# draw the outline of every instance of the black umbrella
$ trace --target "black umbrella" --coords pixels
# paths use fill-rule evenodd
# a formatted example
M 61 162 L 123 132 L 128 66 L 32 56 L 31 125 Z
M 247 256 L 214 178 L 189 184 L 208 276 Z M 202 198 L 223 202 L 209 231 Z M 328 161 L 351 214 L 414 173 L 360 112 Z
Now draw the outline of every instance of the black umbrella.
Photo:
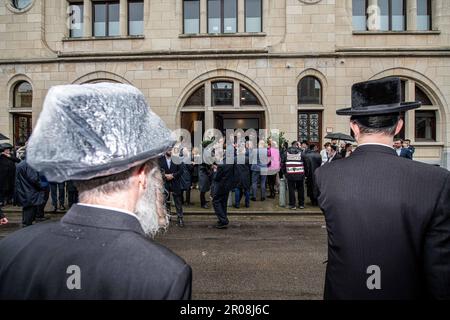
M 324 137 L 327 139 L 337 140 L 341 140 L 354 142 L 356 140 L 351 136 L 346 134 L 340 133 L 330 133 Z
M 9 138 L 0 133 L 0 140 L 9 140 Z

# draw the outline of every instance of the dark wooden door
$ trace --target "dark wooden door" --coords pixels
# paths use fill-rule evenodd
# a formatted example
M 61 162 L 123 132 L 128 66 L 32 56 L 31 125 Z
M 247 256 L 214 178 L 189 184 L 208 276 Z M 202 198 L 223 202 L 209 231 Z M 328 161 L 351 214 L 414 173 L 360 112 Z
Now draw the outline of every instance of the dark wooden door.
M 320 150 L 322 143 L 322 111 L 299 111 L 298 116 L 298 141 L 302 141 L 305 140 L 309 143 L 316 144 Z
M 26 143 L 30 136 L 32 131 L 32 118 L 31 114 L 14 114 L 13 118 L 14 122 L 14 145 L 17 146 L 22 146 Z

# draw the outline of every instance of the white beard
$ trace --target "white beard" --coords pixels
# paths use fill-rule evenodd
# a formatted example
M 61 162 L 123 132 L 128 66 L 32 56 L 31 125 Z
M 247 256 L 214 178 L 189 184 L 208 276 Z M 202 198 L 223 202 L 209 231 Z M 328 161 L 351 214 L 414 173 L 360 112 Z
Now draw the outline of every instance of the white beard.
M 147 187 L 144 193 L 138 201 L 136 205 L 135 212 L 139 219 L 142 228 L 146 235 L 153 238 L 160 230 L 164 230 L 168 227 L 169 221 L 169 216 L 166 211 L 164 203 L 164 198 L 162 190 L 162 178 L 158 168 L 154 168 L 147 174 Z

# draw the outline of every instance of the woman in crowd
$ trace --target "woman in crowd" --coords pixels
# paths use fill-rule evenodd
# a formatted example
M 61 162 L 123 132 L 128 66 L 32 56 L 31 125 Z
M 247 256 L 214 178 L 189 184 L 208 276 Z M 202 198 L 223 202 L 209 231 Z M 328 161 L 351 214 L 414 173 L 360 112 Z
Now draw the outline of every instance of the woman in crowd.
M 271 140 L 269 141 L 268 158 L 269 156 L 268 172 L 268 176 L 267 176 L 270 193 L 269 198 L 275 198 L 275 189 L 277 182 L 278 172 L 280 171 L 280 167 L 281 159 L 280 154 L 277 143 L 275 141 Z

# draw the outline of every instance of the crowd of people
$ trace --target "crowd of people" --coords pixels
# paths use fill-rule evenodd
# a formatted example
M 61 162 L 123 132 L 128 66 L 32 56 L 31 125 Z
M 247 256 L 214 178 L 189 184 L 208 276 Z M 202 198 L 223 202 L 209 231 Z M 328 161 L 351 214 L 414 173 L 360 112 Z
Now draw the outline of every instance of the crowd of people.
M 316 144 L 310 144 L 306 141 L 293 141 L 290 146 L 287 141 L 279 148 L 278 143 L 270 138 L 266 141 L 260 140 L 255 149 L 248 138 L 242 143 L 238 143 L 238 136 L 229 137 L 234 143 L 225 143 L 225 139 L 219 139 L 216 143 L 212 140 L 207 142 L 213 143 L 213 150 L 218 150 L 218 146 L 222 145 L 223 152 L 221 160 L 216 157 L 217 162 L 222 162 L 228 153 L 234 157 L 233 165 L 224 179 L 217 179 L 217 172 L 222 172 L 216 162 L 209 164 L 200 159 L 201 155 L 198 147 L 191 148 L 183 147 L 182 136 L 173 149 L 160 158 L 159 164 L 164 181 L 164 193 L 166 201 L 166 209 L 171 213 L 171 203 L 175 206 L 178 226 L 184 227 L 183 206 L 193 206 L 191 199 L 191 190 L 198 190 L 200 195 L 200 207 L 207 210 L 211 201 L 219 221 L 216 227 L 225 229 L 228 222 L 227 216 L 228 198 L 230 194 L 235 193 L 232 202 L 234 208 L 239 209 L 243 198 L 245 208 L 250 208 L 252 202 L 274 199 L 279 192 L 281 179 L 285 179 L 288 195 L 288 207 L 293 210 L 305 208 L 305 190 L 312 206 L 318 206 L 317 189 L 314 179 L 315 170 L 325 164 L 351 156 L 353 149 L 353 144 L 335 140 L 325 143 L 321 151 Z M 78 201 L 78 192 L 73 181 L 59 183 L 47 181 L 45 176 L 37 172 L 27 164 L 25 148 L 17 150 L 9 143 L 2 143 L 0 147 L 0 177 L 3 182 L 0 187 L 0 223 L 4 224 L 9 222 L 1 210 L 1 206 L 14 204 L 23 207 L 23 227 L 28 226 L 34 222 L 40 222 L 49 219 L 44 215 L 47 203 L 50 198 L 53 213 L 66 212 L 66 202 L 69 208 Z M 398 156 L 412 159 L 415 150 L 408 140 L 396 139 L 393 146 Z M 177 159 L 172 163 L 172 156 Z
M 3 181 L 0 185 L 0 224 L 7 224 L 8 220 L 1 208 L 7 205 L 14 205 L 22 207 L 22 226 L 26 227 L 31 225 L 35 222 L 41 222 L 50 219 L 45 216 L 45 208 L 50 197 L 54 213 L 61 212 L 66 212 L 65 204 L 68 203 L 69 209 L 73 204 L 78 202 L 78 193 L 72 181 L 60 183 L 49 182 L 45 176 L 32 168 L 26 160 L 26 146 L 16 149 L 10 143 L 2 143 L 0 146 L 0 181 Z
M 192 268 L 180 257 L 151 238 L 169 225 L 167 210 L 173 195 L 179 225 L 183 226 L 183 201 L 190 202 L 189 191 L 193 183 L 202 183 L 202 206 L 207 206 L 206 193 L 210 192 L 214 209 L 218 219 L 217 228 L 227 228 L 227 210 L 230 191 L 238 190 L 236 198 L 250 205 L 250 200 L 266 200 L 266 184 L 270 185 L 270 199 L 276 194 L 277 179 L 281 176 L 287 180 L 290 208 L 304 208 L 304 186 L 306 180 L 307 193 L 321 208 L 325 217 L 328 246 L 324 299 L 390 300 L 395 299 L 450 299 L 450 174 L 448 170 L 411 160 L 415 149 L 406 142 L 394 140 L 404 125 L 401 112 L 420 108 L 421 102 L 402 102 L 400 78 L 387 78 L 354 84 L 352 88 L 352 106 L 335 111 L 338 115 L 350 116 L 350 126 L 358 146 L 354 152 L 351 146 L 333 141 L 320 152 L 316 145 L 308 145 L 305 141 L 282 145 L 279 152 L 275 141 L 237 139 L 234 144 L 219 139 L 202 144 L 212 155 L 205 161 L 191 163 L 182 159 L 204 158 L 205 153 L 175 144 L 172 133 L 163 122 L 148 106 L 142 93 L 130 85 L 105 83 L 57 86 L 51 88 L 23 159 L 15 165 L 14 195 L 11 201 L 11 188 L 2 197 L 3 202 L 14 201 L 34 216 L 44 202 L 44 177 L 51 182 L 75 181 L 80 200 L 57 222 L 44 223 L 12 233 L 0 242 L 0 299 L 132 299 L 175 300 L 190 299 L 192 295 Z M 11 147 L 2 148 L 2 156 L 11 160 Z M 220 265 L 215 272 L 224 272 Z M 52 132 L 52 144 L 47 142 Z

